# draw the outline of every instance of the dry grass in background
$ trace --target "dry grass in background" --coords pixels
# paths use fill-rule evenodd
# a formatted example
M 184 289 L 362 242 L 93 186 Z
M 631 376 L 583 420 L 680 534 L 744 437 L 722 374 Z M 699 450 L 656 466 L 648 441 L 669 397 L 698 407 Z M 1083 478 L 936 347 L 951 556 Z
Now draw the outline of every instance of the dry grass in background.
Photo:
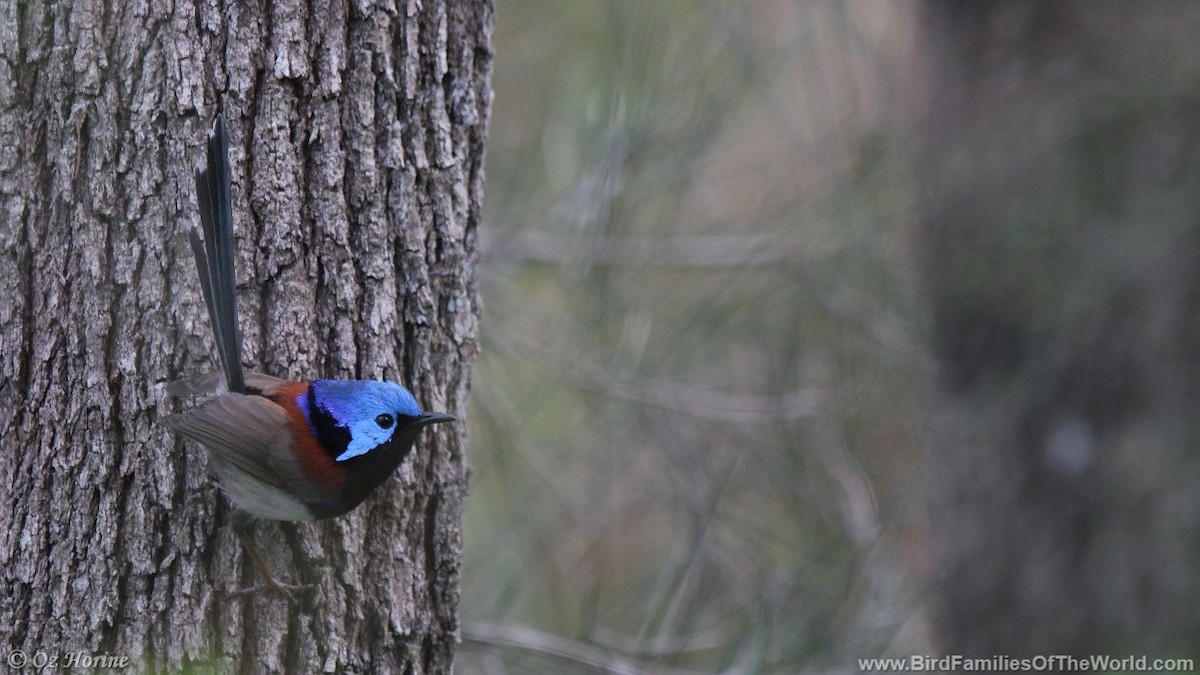
M 789 672 L 845 668 L 855 657 L 917 652 L 926 644 L 920 614 L 919 461 L 925 364 L 908 245 L 907 175 L 903 172 L 901 67 L 913 34 L 906 5 L 773 2 L 575 2 L 499 0 L 494 114 L 490 135 L 484 293 L 484 352 L 476 372 L 462 609 L 466 642 L 458 660 L 462 672 L 717 671 Z

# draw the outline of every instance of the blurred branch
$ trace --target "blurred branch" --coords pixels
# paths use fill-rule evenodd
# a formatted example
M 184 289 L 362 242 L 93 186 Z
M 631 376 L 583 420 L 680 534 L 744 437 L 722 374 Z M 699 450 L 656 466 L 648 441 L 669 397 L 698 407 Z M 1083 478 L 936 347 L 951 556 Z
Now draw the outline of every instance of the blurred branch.
M 615 397 L 644 403 L 684 413 L 698 418 L 745 424 L 810 418 L 819 413 L 823 399 L 823 393 L 817 389 L 797 389 L 786 393 L 765 395 L 727 392 L 668 380 L 644 378 L 634 379 L 615 375 L 608 369 L 589 362 L 587 353 L 568 353 L 559 346 L 544 344 L 532 335 L 526 335 L 514 330 L 503 331 L 493 328 L 490 337 L 494 350 L 503 353 L 521 363 L 551 370 L 558 379 L 568 378 L 583 388 L 605 392 Z
M 652 269 L 725 269 L 782 266 L 798 268 L 814 265 L 844 249 L 846 244 L 815 237 L 809 242 L 796 235 L 707 235 L 604 238 L 525 232 L 499 236 L 485 236 L 482 246 L 483 257 L 520 263 L 531 262 L 564 267 L 604 266 Z M 886 348 L 922 360 L 927 358 L 926 350 L 913 333 L 912 322 L 870 295 L 847 285 L 843 279 L 833 285 L 816 275 L 792 269 L 790 279 L 810 290 L 805 297 L 814 301 L 842 320 L 859 327 L 864 334 Z M 496 274 L 495 269 L 485 265 L 484 273 Z
M 711 627 L 688 634 L 661 634 L 645 637 L 638 637 L 625 634 L 611 628 L 599 626 L 594 638 L 607 648 L 629 654 L 634 654 L 642 658 L 658 658 L 675 656 L 717 648 L 728 640 L 725 629 L 715 627 Z
M 698 235 L 654 237 L 594 238 L 538 232 L 520 232 L 504 239 L 484 242 L 484 256 L 552 264 L 584 264 L 616 266 L 715 268 L 772 265 L 796 262 L 802 252 L 811 255 L 813 247 L 822 246 L 820 242 L 800 243 L 795 236 L 752 234 L 728 235 Z
M 722 498 L 733 474 L 745 453 L 744 446 L 735 456 L 717 480 L 708 480 L 703 499 L 702 510 L 694 515 L 695 524 L 685 559 L 678 567 L 667 593 L 663 596 L 658 608 L 648 616 L 642 632 L 646 637 L 651 638 L 674 629 L 676 619 L 685 600 L 685 589 L 690 579 L 694 577 L 708 546 L 713 523 Z
M 792 420 L 813 417 L 820 407 L 821 392 L 811 389 L 798 390 L 779 395 L 763 395 L 732 393 L 661 380 L 628 381 L 605 376 L 596 376 L 593 382 L 615 397 L 638 401 L 698 417 L 745 424 L 784 420 Z
M 463 639 L 465 643 L 473 643 L 484 647 L 517 649 L 567 661 L 590 668 L 598 672 L 620 675 L 691 675 L 695 672 L 664 668 L 637 661 L 614 651 L 536 630 L 525 626 L 484 623 L 468 623 L 463 626 Z

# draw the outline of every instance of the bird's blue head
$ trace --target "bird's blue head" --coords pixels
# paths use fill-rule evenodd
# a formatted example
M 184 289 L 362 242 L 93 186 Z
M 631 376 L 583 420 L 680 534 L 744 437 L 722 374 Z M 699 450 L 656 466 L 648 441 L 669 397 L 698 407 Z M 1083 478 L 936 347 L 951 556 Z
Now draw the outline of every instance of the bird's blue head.
M 313 430 L 324 440 L 338 462 L 365 455 L 408 431 L 431 423 L 452 420 L 451 416 L 438 413 L 424 414 L 412 394 L 402 387 L 389 382 L 369 381 L 315 380 L 308 392 L 299 396 L 296 403 L 306 414 L 313 426 Z

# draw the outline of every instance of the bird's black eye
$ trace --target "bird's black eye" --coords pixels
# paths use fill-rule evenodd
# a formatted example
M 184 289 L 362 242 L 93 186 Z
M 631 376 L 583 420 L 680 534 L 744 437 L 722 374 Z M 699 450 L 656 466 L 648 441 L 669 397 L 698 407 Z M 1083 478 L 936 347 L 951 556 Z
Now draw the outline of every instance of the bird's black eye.
M 392 427 L 394 423 L 394 419 L 392 415 L 386 413 L 378 415 L 375 419 L 376 424 L 381 428 L 386 430 Z

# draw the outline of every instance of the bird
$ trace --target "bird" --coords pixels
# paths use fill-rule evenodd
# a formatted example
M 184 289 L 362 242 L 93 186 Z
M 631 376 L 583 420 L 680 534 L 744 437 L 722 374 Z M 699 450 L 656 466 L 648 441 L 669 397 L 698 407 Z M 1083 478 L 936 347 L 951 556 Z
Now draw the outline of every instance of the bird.
M 219 485 L 233 506 L 232 526 L 268 586 L 283 591 L 297 587 L 277 582 L 248 536 L 254 520 L 305 521 L 338 517 L 356 508 L 406 460 L 425 427 L 455 421 L 453 414 L 423 411 L 412 394 L 399 384 L 382 381 L 322 379 L 291 381 L 243 369 L 236 297 L 231 188 L 228 142 L 223 112 L 218 112 L 208 133 L 205 154 L 194 166 L 200 228 L 190 227 L 189 238 L 215 342 L 219 370 L 169 383 L 166 392 L 178 396 L 208 396 L 201 404 L 163 418 L 166 427 L 204 446 Z

